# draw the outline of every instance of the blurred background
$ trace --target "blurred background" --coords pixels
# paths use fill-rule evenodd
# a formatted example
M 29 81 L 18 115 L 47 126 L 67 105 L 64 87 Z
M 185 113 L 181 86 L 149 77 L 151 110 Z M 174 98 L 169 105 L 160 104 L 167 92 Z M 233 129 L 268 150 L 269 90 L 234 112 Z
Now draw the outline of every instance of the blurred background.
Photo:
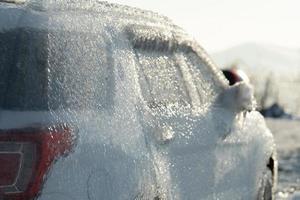
M 287 199 L 290 194 L 300 189 L 300 66 L 300 0 L 294 0 L 189 0 L 179 1 L 167 0 L 110 0 L 108 1 L 155 11 L 169 17 L 178 25 L 182 27 L 200 43 L 221 69 L 235 70 L 240 69 L 246 73 L 254 87 L 259 110 L 266 118 L 266 122 L 273 133 L 277 144 L 279 159 L 279 182 L 277 199 Z

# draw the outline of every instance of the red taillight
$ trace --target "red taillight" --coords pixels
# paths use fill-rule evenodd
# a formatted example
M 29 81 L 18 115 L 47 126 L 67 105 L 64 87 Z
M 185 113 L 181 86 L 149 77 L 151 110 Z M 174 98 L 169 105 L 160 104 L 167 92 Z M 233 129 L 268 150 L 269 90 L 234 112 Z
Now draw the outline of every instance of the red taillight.
M 3 195 L 3 200 L 30 200 L 36 197 L 40 191 L 44 180 L 51 165 L 59 157 L 64 155 L 70 151 L 74 143 L 74 138 L 70 129 L 65 126 L 56 126 L 51 128 L 32 128 L 8 130 L 0 130 L 0 200 Z
M 0 153 L 0 161 L 1 165 L 0 174 L 0 187 L 2 186 L 9 185 L 13 185 L 17 177 L 18 172 L 20 167 L 21 159 L 21 154 L 17 153 L 13 153 L 3 152 L 5 153 Z

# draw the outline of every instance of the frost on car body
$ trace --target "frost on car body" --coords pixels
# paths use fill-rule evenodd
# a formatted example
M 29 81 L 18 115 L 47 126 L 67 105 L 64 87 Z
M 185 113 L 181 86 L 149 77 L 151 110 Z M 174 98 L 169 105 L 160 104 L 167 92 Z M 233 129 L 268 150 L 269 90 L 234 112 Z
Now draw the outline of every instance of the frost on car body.
M 229 87 L 225 79 L 198 44 L 189 38 L 183 30 L 174 25 L 167 19 L 151 12 L 106 3 L 79 1 L 52 1 L 30 1 L 19 5 L 0 3 L 0 105 L 1 109 L 0 126 L 0 159 L 6 161 L 5 169 L 11 176 L 0 174 L 0 193 L 6 200 L 15 198 L 47 200 L 92 199 L 130 200 L 137 199 L 254 199 L 259 194 L 264 174 L 270 157 L 274 151 L 273 137 L 266 127 L 263 118 L 256 112 L 243 110 L 251 110 L 253 101 L 247 92 L 250 86 L 243 84 Z M 19 176 L 9 170 L 11 166 L 26 177 Z M 13 156 L 7 157 L 4 153 L 9 148 Z M 24 166 L 24 160 L 32 164 Z M 23 148 L 30 146 L 29 151 Z

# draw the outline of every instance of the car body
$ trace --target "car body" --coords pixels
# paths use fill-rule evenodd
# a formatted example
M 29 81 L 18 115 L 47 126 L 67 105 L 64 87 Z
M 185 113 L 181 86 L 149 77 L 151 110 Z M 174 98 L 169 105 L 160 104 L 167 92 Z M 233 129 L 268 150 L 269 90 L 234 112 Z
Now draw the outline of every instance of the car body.
M 151 12 L 107 3 L 79 1 L 30 1 L 16 4 L 0 3 L 0 166 L 0 199 L 76 200 L 105 199 L 115 200 L 170 199 L 253 199 L 266 197 L 271 198 L 270 192 L 275 185 L 276 171 L 275 147 L 272 135 L 266 126 L 263 117 L 255 110 L 250 86 L 244 83 L 230 86 L 220 71 L 215 66 L 203 49 L 182 30 L 166 18 Z

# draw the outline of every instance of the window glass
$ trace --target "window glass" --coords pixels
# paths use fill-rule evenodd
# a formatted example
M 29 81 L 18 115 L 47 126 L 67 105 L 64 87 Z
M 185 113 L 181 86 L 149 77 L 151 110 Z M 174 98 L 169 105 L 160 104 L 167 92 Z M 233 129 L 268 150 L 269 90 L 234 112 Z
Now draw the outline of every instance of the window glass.
M 206 104 L 212 101 L 213 101 L 214 97 L 221 91 L 221 89 L 216 82 L 215 76 L 212 72 L 212 71 L 207 64 L 203 61 L 201 59 L 196 53 L 192 52 L 187 52 L 189 53 L 183 53 L 181 54 L 184 60 L 184 61 L 188 68 L 189 73 L 191 76 L 195 86 L 196 86 L 196 90 L 199 97 L 200 105 Z
M 175 56 L 172 52 L 168 52 L 145 50 L 140 50 L 136 50 L 139 63 L 138 69 L 142 92 L 143 96 L 149 107 L 158 107 L 171 105 L 182 106 L 188 106 L 190 101 L 188 96 L 187 89 L 185 86 L 183 78 Z
M 96 34 L 94 33 L 66 32 L 57 32 L 48 34 L 49 42 L 48 46 L 49 52 L 49 66 L 50 70 L 49 77 L 50 82 L 49 85 L 49 100 L 50 108 L 56 109 L 61 106 L 74 109 L 105 109 L 110 107 L 113 103 L 113 98 L 115 91 L 114 68 L 113 50 L 112 47 L 111 40 L 109 40 L 104 32 Z
M 40 30 L 32 28 L 20 28 L 0 32 L 0 106 L 2 109 L 25 110 L 43 110 L 63 108 L 85 109 L 106 108 L 113 103 L 114 88 L 113 63 L 111 44 L 111 40 L 107 39 L 104 32 L 99 34 L 93 33 L 83 33 L 77 32 Z

